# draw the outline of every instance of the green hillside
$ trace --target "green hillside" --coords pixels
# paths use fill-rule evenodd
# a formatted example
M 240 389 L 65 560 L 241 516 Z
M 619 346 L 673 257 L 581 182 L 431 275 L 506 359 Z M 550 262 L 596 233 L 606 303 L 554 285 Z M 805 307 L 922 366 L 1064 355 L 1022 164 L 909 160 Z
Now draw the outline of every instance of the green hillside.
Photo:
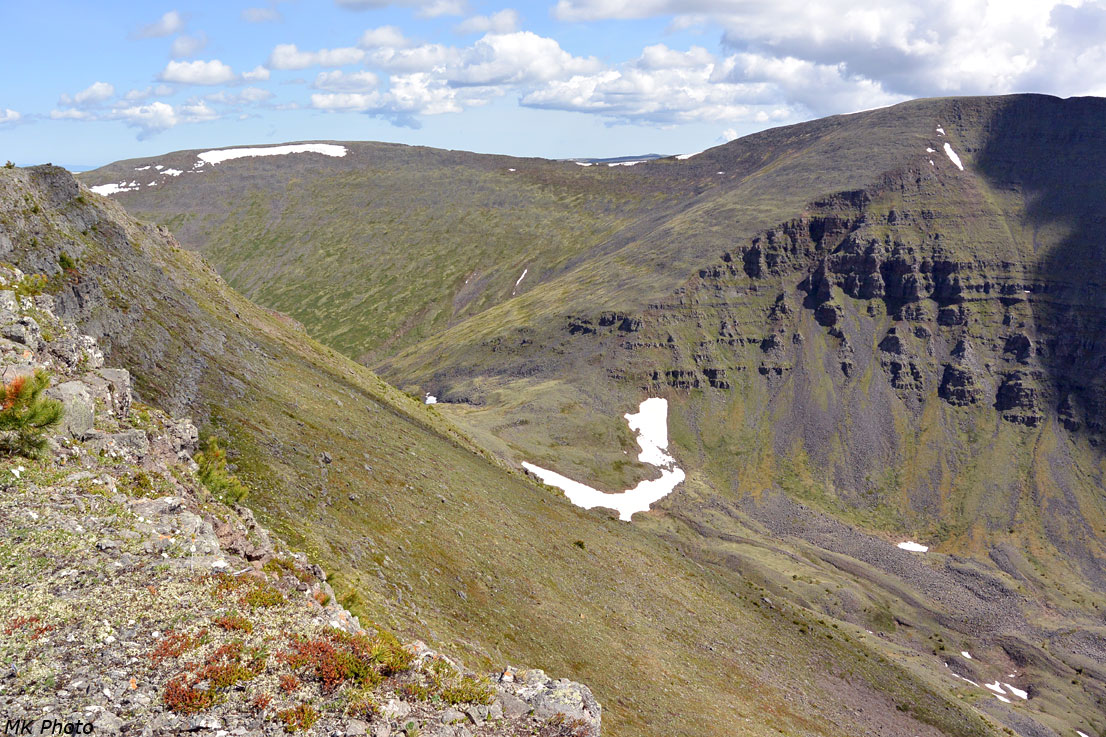
M 130 220 L 118 206 L 83 189 L 62 169 L 44 167 L 0 171 L 0 221 L 9 258 L 29 273 L 47 273 L 59 313 L 75 319 L 136 375 L 144 398 L 166 407 L 192 410 L 210 431 L 225 435 L 238 473 L 256 488 L 249 502 L 267 523 L 336 572 L 330 581 L 342 600 L 362 616 L 456 652 L 475 666 L 518 660 L 587 681 L 603 703 L 607 734 L 731 734 L 736 723 L 747 734 L 853 735 L 856 729 L 919 733 L 994 734 L 994 722 L 959 702 L 954 685 L 936 679 L 903 654 L 887 652 L 863 632 L 778 601 L 769 603 L 758 579 L 731 569 L 723 559 L 687 557 L 680 543 L 575 507 L 499 463 L 469 441 L 436 411 L 390 388 L 366 370 L 315 342 L 284 317 L 256 307 L 227 288 L 202 258 L 178 247 L 168 232 Z M 63 252 L 77 268 L 64 272 L 57 264 Z M 857 702 L 880 707 L 854 712 Z
M 1104 100 L 1013 96 L 928 100 L 767 131 L 693 156 L 609 168 L 353 143 L 346 157 L 243 159 L 115 196 L 131 212 L 179 228 L 184 243 L 209 255 L 232 285 L 304 322 L 308 333 L 342 353 L 365 360 L 398 387 L 444 400 L 430 410 L 511 466 L 527 460 L 607 490 L 627 488 L 650 473 L 632 460 L 635 444 L 621 417 L 647 396 L 667 397 L 672 450 L 688 479 L 630 526 L 603 522 L 738 591 L 746 580 L 765 589 L 749 603 L 842 627 L 1021 735 L 1102 730 L 1106 658 L 1106 516 L 1102 456 L 1103 275 Z M 1012 674 L 1033 697 L 1006 705 L 981 685 Z M 82 176 L 91 185 L 117 180 L 152 160 L 122 162 Z M 177 152 L 156 160 L 186 170 L 197 152 Z M 906 539 L 930 546 L 925 556 L 896 549 Z

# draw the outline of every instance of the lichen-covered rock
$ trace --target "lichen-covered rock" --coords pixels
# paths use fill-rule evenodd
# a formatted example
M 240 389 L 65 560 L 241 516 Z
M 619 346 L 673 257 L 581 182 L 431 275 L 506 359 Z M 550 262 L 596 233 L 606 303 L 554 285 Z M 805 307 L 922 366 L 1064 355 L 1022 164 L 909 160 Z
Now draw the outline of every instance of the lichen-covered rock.
M 598 735 L 601 727 L 601 706 L 587 686 L 565 679 L 552 679 L 540 669 L 520 670 L 508 669 L 499 675 L 498 684 L 501 691 L 511 697 L 503 707 L 504 711 L 517 709 L 512 700 L 517 700 L 527 704 L 537 718 L 544 720 L 560 718 L 579 727 L 582 734 Z
M 60 401 L 64 408 L 64 414 L 58 429 L 59 433 L 79 439 L 94 428 L 94 406 L 92 393 L 87 385 L 78 381 L 68 381 L 49 388 L 45 392 L 47 396 Z

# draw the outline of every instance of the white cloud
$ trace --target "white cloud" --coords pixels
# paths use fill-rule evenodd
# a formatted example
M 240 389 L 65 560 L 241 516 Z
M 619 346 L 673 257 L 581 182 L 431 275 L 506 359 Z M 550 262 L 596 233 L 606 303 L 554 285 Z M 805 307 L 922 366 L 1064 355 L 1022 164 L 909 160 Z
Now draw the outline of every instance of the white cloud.
M 358 43 L 360 47 L 368 49 L 383 47 L 394 48 L 404 48 L 411 45 L 410 41 L 405 38 L 401 30 L 395 26 L 388 25 L 366 30 L 362 35 Z
M 464 15 L 466 9 L 466 3 L 462 0 L 431 0 L 430 2 L 420 3 L 417 12 L 418 16 L 424 18 L 432 18 L 449 15 L 454 16 Z
M 218 60 L 194 61 L 190 62 L 170 61 L 158 77 L 165 82 L 196 85 L 212 85 L 223 84 L 235 81 L 236 77 L 229 66 Z
M 242 11 L 241 18 L 247 22 L 252 23 L 257 23 L 274 22 L 282 20 L 281 14 L 274 7 L 250 7 Z
M 55 109 L 50 112 L 50 118 L 54 120 L 82 120 L 95 119 L 96 115 L 91 112 L 82 110 L 72 109 L 59 110 Z
M 383 117 L 398 125 L 415 128 L 421 127 L 415 116 L 462 112 L 465 103 L 464 93 L 427 73 L 393 75 L 390 81 L 391 85 L 387 92 L 354 93 L 316 93 L 311 96 L 311 106 L 316 109 L 337 112 L 361 112 Z
M 658 45 L 646 47 L 638 59 L 615 68 L 606 68 L 590 74 L 576 74 L 566 79 L 556 79 L 525 94 L 521 100 L 522 106 L 593 113 L 622 121 L 663 125 L 693 122 L 784 121 L 796 113 L 773 89 L 768 82 L 758 79 L 731 79 L 734 64 L 721 64 L 705 49 L 695 46 L 685 52 Z
M 208 42 L 206 35 L 201 33 L 194 36 L 184 35 L 180 35 L 173 41 L 170 52 L 173 58 L 182 58 L 192 56 L 206 47 Z
M 454 31 L 461 34 L 474 33 L 485 33 L 489 32 L 500 33 L 508 33 L 518 30 L 519 24 L 519 16 L 516 10 L 510 9 L 505 9 L 488 16 L 473 16 L 463 21 L 455 27 Z
M 219 119 L 220 115 L 201 100 L 191 100 L 175 108 L 164 101 L 156 101 L 149 104 L 117 108 L 94 119 L 107 120 L 118 120 L 139 130 L 138 138 L 142 140 L 182 123 L 197 123 Z
M 222 91 L 213 94 L 207 95 L 205 99 L 212 102 L 238 106 L 250 104 L 255 104 L 266 101 L 274 96 L 272 92 L 256 87 L 247 87 L 237 92 Z
M 261 81 L 267 81 L 270 77 L 270 70 L 263 66 L 257 66 L 251 71 L 243 73 L 242 77 L 244 81 L 250 82 Z
M 185 23 L 182 15 L 177 10 L 171 10 L 162 15 L 158 21 L 141 27 L 132 34 L 132 37 L 141 38 L 150 38 L 167 36 L 180 31 L 184 28 Z
M 22 119 L 22 115 L 18 112 L 9 108 L 0 108 L 0 125 L 5 124 L 14 124 Z
M 164 102 L 157 101 L 148 105 L 134 106 L 120 109 L 114 112 L 113 117 L 123 121 L 129 125 L 140 129 L 139 137 L 144 138 L 155 133 L 171 128 L 180 122 L 180 118 L 172 106 Z
M 167 96 L 173 93 L 173 89 L 170 85 L 160 84 L 155 86 L 149 86 L 143 89 L 134 89 L 130 90 L 124 95 L 124 99 L 129 102 L 135 102 L 143 100 L 153 96 Z
M 320 72 L 311 86 L 316 89 L 334 92 L 366 92 L 377 88 L 379 84 L 379 78 L 371 72 L 365 71 L 346 73 L 340 70 L 328 72 Z
M 786 101 L 817 114 L 848 111 L 868 101 L 957 94 L 991 94 L 1035 90 L 1066 94 L 1101 94 L 1106 88 L 1099 71 L 1106 58 L 1106 7 L 1101 0 L 932 0 L 923 4 L 910 0 L 889 0 L 876 4 L 859 4 L 852 0 L 825 0 L 816 4 L 803 0 L 558 0 L 552 14 L 560 20 L 580 21 L 670 16 L 674 27 L 701 25 L 723 29 L 724 44 L 741 57 L 748 71 L 774 77 L 780 93 L 786 95 L 796 81 L 804 96 Z M 820 76 L 833 87 L 825 102 L 818 102 L 805 81 Z
M 461 51 L 453 47 L 449 47 L 439 44 L 423 44 L 418 46 L 408 48 L 396 47 L 381 47 L 370 50 L 366 63 L 396 72 L 418 72 L 445 68 L 459 63 Z
M 180 106 L 179 111 L 181 117 L 184 122 L 203 122 L 213 120 L 219 118 L 218 114 L 203 101 L 194 101 Z
M 61 95 L 59 103 L 66 106 L 87 107 L 99 104 L 111 98 L 116 93 L 113 85 L 106 82 L 98 81 L 71 96 L 67 94 Z
M 282 44 L 275 47 L 266 65 L 271 69 L 290 70 L 304 69 L 313 66 L 335 67 L 353 64 L 361 61 L 365 56 L 365 52 L 361 49 L 349 47 L 330 49 L 322 49 L 312 52 L 300 51 L 295 44 Z
M 576 57 L 563 50 L 554 39 L 540 36 L 528 31 L 502 34 L 488 34 L 464 51 L 457 67 L 445 72 L 451 82 L 458 84 L 483 85 L 499 85 L 558 79 L 568 75 L 595 72 L 601 68 L 601 63 L 593 57 Z

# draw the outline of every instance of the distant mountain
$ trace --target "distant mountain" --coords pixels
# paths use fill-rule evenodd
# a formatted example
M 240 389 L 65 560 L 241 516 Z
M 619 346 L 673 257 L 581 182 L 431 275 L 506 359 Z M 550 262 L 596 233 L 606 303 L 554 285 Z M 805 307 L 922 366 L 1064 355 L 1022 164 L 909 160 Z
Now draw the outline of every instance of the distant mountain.
M 1106 505 L 1102 447 L 1106 406 L 1103 220 L 1106 216 L 1106 100 L 1020 96 L 924 100 L 757 133 L 687 158 L 671 157 L 624 166 L 594 166 L 346 142 L 344 157 L 308 153 L 238 159 L 112 195 L 139 217 L 168 223 L 246 294 L 301 321 L 309 333 L 413 393 L 438 397 L 436 408 L 512 465 L 526 461 L 606 491 L 628 489 L 657 471 L 633 460 L 638 447 L 623 418 L 648 396 L 667 398 L 669 451 L 687 478 L 632 523 L 726 579 L 756 579 L 771 607 L 785 605 L 848 628 L 890 659 L 908 658 L 921 677 L 974 706 L 988 720 L 1023 735 L 1100 731 L 1106 688 Z M 122 162 L 82 176 L 92 185 L 135 181 L 129 172 L 154 164 L 190 171 L 201 152 L 180 152 L 148 160 Z

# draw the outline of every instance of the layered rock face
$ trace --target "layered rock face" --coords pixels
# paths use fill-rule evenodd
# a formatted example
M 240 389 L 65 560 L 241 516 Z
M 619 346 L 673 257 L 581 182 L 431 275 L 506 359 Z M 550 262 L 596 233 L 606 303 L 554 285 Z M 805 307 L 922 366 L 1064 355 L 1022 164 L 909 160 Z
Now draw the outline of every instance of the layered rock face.
M 996 535 L 1039 533 L 1096 587 L 1106 586 L 1102 560 L 1086 542 L 1099 537 L 1102 419 L 1106 406 L 1106 308 L 1102 296 L 1106 247 L 1101 231 L 1102 137 L 1090 119 L 1101 104 L 1026 99 L 986 115 L 967 106 L 952 120 L 936 121 L 930 140 L 919 139 L 917 157 L 861 190 L 838 193 L 812 202 L 795 217 L 728 246 L 673 293 L 641 311 L 569 318 L 567 346 L 593 340 L 607 346 L 606 377 L 638 391 L 683 395 L 688 427 L 740 444 L 741 462 L 727 464 L 697 437 L 688 443 L 716 464 L 719 486 L 755 491 L 799 475 L 810 480 L 823 500 L 858 510 L 885 526 L 918 530 L 975 547 Z M 949 141 L 968 163 L 960 171 L 940 150 Z

